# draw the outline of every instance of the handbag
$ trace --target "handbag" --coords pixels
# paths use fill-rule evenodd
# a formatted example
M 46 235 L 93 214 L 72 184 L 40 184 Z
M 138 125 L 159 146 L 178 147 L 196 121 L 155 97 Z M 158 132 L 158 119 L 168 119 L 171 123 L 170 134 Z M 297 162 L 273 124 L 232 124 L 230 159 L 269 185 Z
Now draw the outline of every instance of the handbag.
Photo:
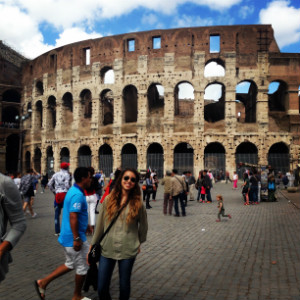
M 101 252 L 101 248 L 100 244 L 103 239 L 105 236 L 109 231 L 119 216 L 124 207 L 128 204 L 126 202 L 126 204 L 122 206 L 119 210 L 116 215 L 111 222 L 108 227 L 99 239 L 97 243 L 93 244 L 90 251 L 88 255 L 88 263 L 91 264 L 89 265 L 98 263 L 100 258 Z

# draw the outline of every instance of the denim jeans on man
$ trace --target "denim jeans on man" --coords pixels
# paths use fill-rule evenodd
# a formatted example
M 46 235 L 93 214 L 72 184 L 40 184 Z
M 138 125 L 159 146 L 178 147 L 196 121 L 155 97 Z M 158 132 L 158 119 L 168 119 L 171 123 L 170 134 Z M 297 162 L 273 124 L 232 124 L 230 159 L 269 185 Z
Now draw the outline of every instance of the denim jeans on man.
M 181 215 L 179 214 L 178 203 L 178 199 L 179 199 L 181 207 L 182 215 L 183 216 L 187 215 L 186 214 L 185 209 L 184 199 L 184 195 L 185 194 L 181 193 L 175 196 L 173 196 L 174 207 L 175 211 L 175 215 L 177 216 Z
M 212 202 L 211 194 L 210 189 L 211 188 L 206 188 L 206 194 L 207 200 L 208 202 Z
M 98 274 L 98 290 L 99 300 L 111 300 L 110 292 L 109 291 L 111 279 L 116 262 L 118 262 L 119 273 L 120 285 L 120 295 L 119 300 L 128 300 L 130 297 L 130 281 L 132 270 L 134 264 L 135 258 L 116 260 L 100 256 Z
M 55 233 L 58 234 L 60 233 L 60 219 L 61 211 L 63 207 L 63 203 L 57 204 L 56 202 L 55 204 Z
M 250 191 L 250 201 L 251 203 L 256 202 L 258 202 L 258 186 L 252 185 L 251 184 Z

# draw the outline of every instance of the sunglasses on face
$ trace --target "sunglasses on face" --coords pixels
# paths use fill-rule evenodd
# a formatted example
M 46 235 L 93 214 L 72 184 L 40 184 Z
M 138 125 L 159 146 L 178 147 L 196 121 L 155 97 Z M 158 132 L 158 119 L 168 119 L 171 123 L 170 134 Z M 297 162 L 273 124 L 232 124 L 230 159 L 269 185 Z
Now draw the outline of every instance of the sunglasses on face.
M 123 179 L 124 181 L 128 181 L 129 180 L 133 183 L 137 182 L 136 181 L 136 178 L 135 177 L 131 177 L 131 178 L 128 176 L 124 176 Z

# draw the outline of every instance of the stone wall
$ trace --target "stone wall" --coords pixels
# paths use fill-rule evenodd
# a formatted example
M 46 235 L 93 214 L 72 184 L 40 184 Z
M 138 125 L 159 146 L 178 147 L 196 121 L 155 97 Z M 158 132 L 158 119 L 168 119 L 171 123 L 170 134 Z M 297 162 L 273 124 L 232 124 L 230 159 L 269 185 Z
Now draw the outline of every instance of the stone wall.
M 258 152 L 258 164 L 268 165 L 268 152 L 273 144 L 283 142 L 288 148 L 292 158 L 296 161 L 299 151 L 299 98 L 297 93 L 300 82 L 300 54 L 281 54 L 274 38 L 272 26 L 266 25 L 245 26 L 222 26 L 150 31 L 113 36 L 66 45 L 46 53 L 27 63 L 23 73 L 23 101 L 26 107 L 30 101 L 32 106 L 31 128 L 28 127 L 24 149 L 23 161 L 27 151 L 34 162 L 36 149 L 40 149 L 42 154 L 41 171 L 45 172 L 47 168 L 47 152 L 51 147 L 54 158 L 54 172 L 59 169 L 61 148 L 67 147 L 70 153 L 71 171 L 78 166 L 78 151 L 81 146 L 90 147 L 92 164 L 97 170 L 99 166 L 99 148 L 104 145 L 109 145 L 113 151 L 113 169 L 121 165 L 123 145 L 130 143 L 136 147 L 138 170 L 147 168 L 147 148 L 156 142 L 163 147 L 164 170 L 174 168 L 174 150 L 179 143 L 186 143 L 193 148 L 193 167 L 195 172 L 204 168 L 204 158 L 205 148 L 212 143 L 220 143 L 224 148 L 227 171 L 233 172 L 236 168 L 235 154 L 238 146 L 245 142 L 254 144 Z M 256 90 L 256 99 L 255 122 L 244 123 L 244 114 L 239 121 L 237 117 L 236 86 L 243 81 L 251 82 Z M 224 117 L 215 122 L 207 122 L 204 118 L 205 101 L 204 96 L 206 87 L 216 83 L 222 84 L 224 92 L 222 106 Z M 268 85 L 274 80 L 282 80 L 288 85 L 288 100 L 283 118 L 269 114 L 268 103 Z M 163 105 L 158 108 L 151 108 L 149 99 L 150 91 L 149 87 L 154 84 L 159 84 L 164 88 Z M 221 61 L 225 69 L 225 76 L 204 77 L 204 69 L 210 61 Z M 179 101 L 178 107 L 177 86 L 183 82 L 191 84 L 194 90 L 194 100 Z M 102 96 L 108 91 L 113 99 L 112 106 L 113 124 L 103 125 L 104 115 L 108 110 Z M 209 43 L 210 36 L 220 35 L 220 51 L 212 54 Z M 49 97 L 55 97 L 56 126 L 52 126 L 53 114 L 49 112 Z M 114 71 L 114 84 L 104 83 L 103 75 L 108 68 Z M 153 50 L 152 37 L 161 37 L 161 48 Z M 135 39 L 135 51 L 128 51 L 128 41 Z M 90 65 L 85 64 L 86 49 L 90 49 Z M 91 94 L 90 100 L 86 100 L 83 96 L 85 89 Z M 136 121 L 126 122 L 132 115 L 137 110 Z M 41 100 L 43 109 L 41 113 L 37 108 L 36 103 Z M 91 104 L 91 114 L 87 117 L 85 111 Z M 176 114 L 177 107 L 185 113 Z M 217 105 L 213 113 L 218 113 L 220 109 Z

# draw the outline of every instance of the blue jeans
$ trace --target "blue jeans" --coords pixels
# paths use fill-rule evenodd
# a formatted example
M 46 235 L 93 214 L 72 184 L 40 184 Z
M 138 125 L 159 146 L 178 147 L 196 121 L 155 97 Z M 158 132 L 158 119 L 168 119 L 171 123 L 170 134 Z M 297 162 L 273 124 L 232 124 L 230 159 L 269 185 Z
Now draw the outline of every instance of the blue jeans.
M 258 186 L 253 186 L 253 184 L 250 188 L 250 202 L 258 202 Z
M 175 196 L 173 196 L 174 205 L 175 213 L 178 217 L 179 215 L 178 202 L 178 198 L 179 199 L 181 207 L 182 215 L 185 216 L 186 214 L 185 210 L 184 197 L 183 193 L 181 193 Z
M 120 295 L 119 300 L 128 300 L 130 297 L 130 280 L 134 262 L 136 257 L 129 259 L 116 260 L 100 256 L 98 272 L 98 290 L 99 300 L 112 300 L 110 295 L 109 290 L 111 279 L 116 262 L 118 262 L 119 273 L 120 287 Z
M 206 193 L 207 201 L 212 202 L 211 194 L 210 189 L 211 188 L 206 188 Z
M 61 211 L 63 207 L 63 203 L 61 204 L 59 204 L 55 203 L 55 208 L 54 206 L 55 210 L 55 233 L 60 233 L 60 217 Z

